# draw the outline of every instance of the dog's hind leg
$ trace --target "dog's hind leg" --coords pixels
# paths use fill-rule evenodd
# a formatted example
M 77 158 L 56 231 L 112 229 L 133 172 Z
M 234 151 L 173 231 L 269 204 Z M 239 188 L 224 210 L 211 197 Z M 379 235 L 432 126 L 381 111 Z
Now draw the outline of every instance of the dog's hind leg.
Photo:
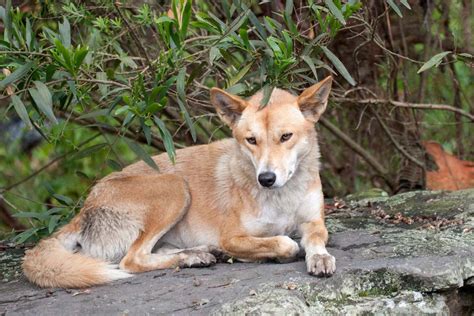
M 149 177 L 133 180 L 134 185 L 144 188 L 157 185 L 160 181 L 164 185 L 159 189 L 157 188 L 154 196 L 149 201 L 144 219 L 144 226 L 138 237 L 133 243 L 125 256 L 120 263 L 120 268 L 128 272 L 136 273 L 160 269 L 172 268 L 178 266 L 182 267 L 205 266 L 215 263 L 215 257 L 210 253 L 200 249 L 192 250 L 185 250 L 175 253 L 152 253 L 153 248 L 158 241 L 163 236 L 179 222 L 187 212 L 190 202 L 190 195 L 185 181 L 180 177 L 172 175 L 157 175 L 154 180 Z

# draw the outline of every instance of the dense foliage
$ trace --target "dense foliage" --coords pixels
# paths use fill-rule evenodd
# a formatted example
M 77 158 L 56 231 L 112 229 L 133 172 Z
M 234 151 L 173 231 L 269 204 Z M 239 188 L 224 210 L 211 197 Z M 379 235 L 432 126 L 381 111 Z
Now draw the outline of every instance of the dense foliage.
M 314 1 L 196 1 L 176 0 L 154 5 L 141 1 L 28 1 L 19 6 L 9 0 L 0 11 L 4 32 L 0 43 L 1 90 L 0 113 L 0 206 L 5 227 L 25 231 L 15 236 L 18 242 L 50 233 L 79 210 L 88 190 L 97 179 L 139 158 L 156 168 L 150 156 L 164 150 L 172 161 L 178 148 L 230 136 L 230 132 L 218 119 L 208 101 L 210 87 L 217 86 L 235 94 L 249 96 L 262 88 L 267 98 L 275 86 L 297 92 L 332 73 L 336 80 L 330 107 L 320 124 L 325 188 L 327 195 L 340 195 L 376 187 L 395 193 L 407 181 L 409 189 L 423 186 L 423 172 L 428 167 L 421 140 L 435 140 L 463 158 L 472 158 L 474 154 L 472 134 L 473 65 L 472 46 L 464 26 L 472 27 L 472 17 L 459 14 L 468 3 L 444 1 L 346 1 L 336 0 Z

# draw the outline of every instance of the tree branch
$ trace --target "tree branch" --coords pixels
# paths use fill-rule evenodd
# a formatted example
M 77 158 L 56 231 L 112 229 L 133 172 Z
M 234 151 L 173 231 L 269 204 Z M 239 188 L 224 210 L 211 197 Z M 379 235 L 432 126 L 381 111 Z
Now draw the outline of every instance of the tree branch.
M 322 117 L 319 122 L 323 126 L 328 129 L 331 133 L 340 139 L 349 147 L 355 152 L 359 155 L 383 177 L 387 183 L 391 185 L 387 177 L 387 170 L 367 151 L 363 148 L 357 143 L 353 141 L 350 137 L 326 119 Z
M 80 118 L 76 114 L 72 113 L 68 113 L 61 111 L 57 111 L 58 116 L 71 121 L 79 125 L 87 127 L 101 132 L 105 132 L 112 135 L 119 136 L 121 135 L 129 139 L 148 145 L 146 138 L 143 134 L 134 132 L 130 130 L 123 130 L 119 128 L 108 125 L 102 124 L 94 120 L 86 118 Z M 166 150 L 163 144 L 158 138 L 152 137 L 150 146 L 154 147 L 161 151 L 166 151 Z
M 397 142 L 392 134 L 389 129 L 380 117 L 376 111 L 373 111 L 374 114 L 377 120 L 384 131 L 398 151 L 409 160 L 418 166 L 423 169 L 425 169 L 425 165 L 417 159 L 411 155 Z
M 467 118 L 472 122 L 474 122 L 474 114 L 471 114 L 463 110 L 449 105 L 441 104 L 412 103 L 385 99 L 365 99 L 343 98 L 333 98 L 332 100 L 337 102 L 344 103 L 346 102 L 364 104 L 391 104 L 397 107 L 411 108 L 425 110 L 441 110 L 450 111 L 461 115 Z
M 10 190 L 17 186 L 22 184 L 28 181 L 58 161 L 62 160 L 63 159 L 68 155 L 75 151 L 74 149 L 56 157 L 29 175 L 22 179 L 12 184 L 0 189 L 0 194 L 3 194 L 2 193 Z M 87 139 L 79 144 L 78 147 L 81 147 L 101 135 L 97 134 Z

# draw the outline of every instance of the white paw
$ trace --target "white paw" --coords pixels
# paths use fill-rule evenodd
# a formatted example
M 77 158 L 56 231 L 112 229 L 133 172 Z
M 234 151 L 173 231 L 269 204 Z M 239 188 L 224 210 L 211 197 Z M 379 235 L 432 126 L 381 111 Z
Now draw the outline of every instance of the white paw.
M 216 263 L 216 258 L 211 253 L 198 251 L 183 251 L 181 254 L 182 258 L 179 263 L 180 268 L 181 267 L 207 267 Z
M 306 257 L 307 272 L 311 275 L 328 277 L 333 275 L 336 269 L 336 260 L 332 255 L 328 254 L 314 254 Z
M 282 258 L 291 258 L 296 257 L 299 252 L 299 247 L 298 243 L 291 239 L 290 237 L 286 236 L 279 236 L 280 238 L 280 253 Z

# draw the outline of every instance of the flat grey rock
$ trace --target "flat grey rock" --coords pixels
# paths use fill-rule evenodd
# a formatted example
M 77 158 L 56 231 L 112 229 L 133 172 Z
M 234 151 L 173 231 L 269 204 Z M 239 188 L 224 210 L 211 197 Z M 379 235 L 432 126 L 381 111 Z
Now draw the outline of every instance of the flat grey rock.
M 269 263 L 221 263 L 209 268 L 157 271 L 138 275 L 132 278 L 85 290 L 40 289 L 28 283 L 18 270 L 20 256 L 17 251 L 0 253 L 0 266 L 3 276 L 0 286 L 0 315 L 81 315 L 172 314 L 176 315 L 201 314 L 259 314 L 390 315 L 394 314 L 473 315 L 474 308 L 474 190 L 466 190 L 451 193 L 433 192 L 412 192 L 390 197 L 374 197 L 345 202 L 327 216 L 327 224 L 330 231 L 329 252 L 336 257 L 338 270 L 332 278 L 315 278 L 307 274 L 303 260 L 285 264 Z

